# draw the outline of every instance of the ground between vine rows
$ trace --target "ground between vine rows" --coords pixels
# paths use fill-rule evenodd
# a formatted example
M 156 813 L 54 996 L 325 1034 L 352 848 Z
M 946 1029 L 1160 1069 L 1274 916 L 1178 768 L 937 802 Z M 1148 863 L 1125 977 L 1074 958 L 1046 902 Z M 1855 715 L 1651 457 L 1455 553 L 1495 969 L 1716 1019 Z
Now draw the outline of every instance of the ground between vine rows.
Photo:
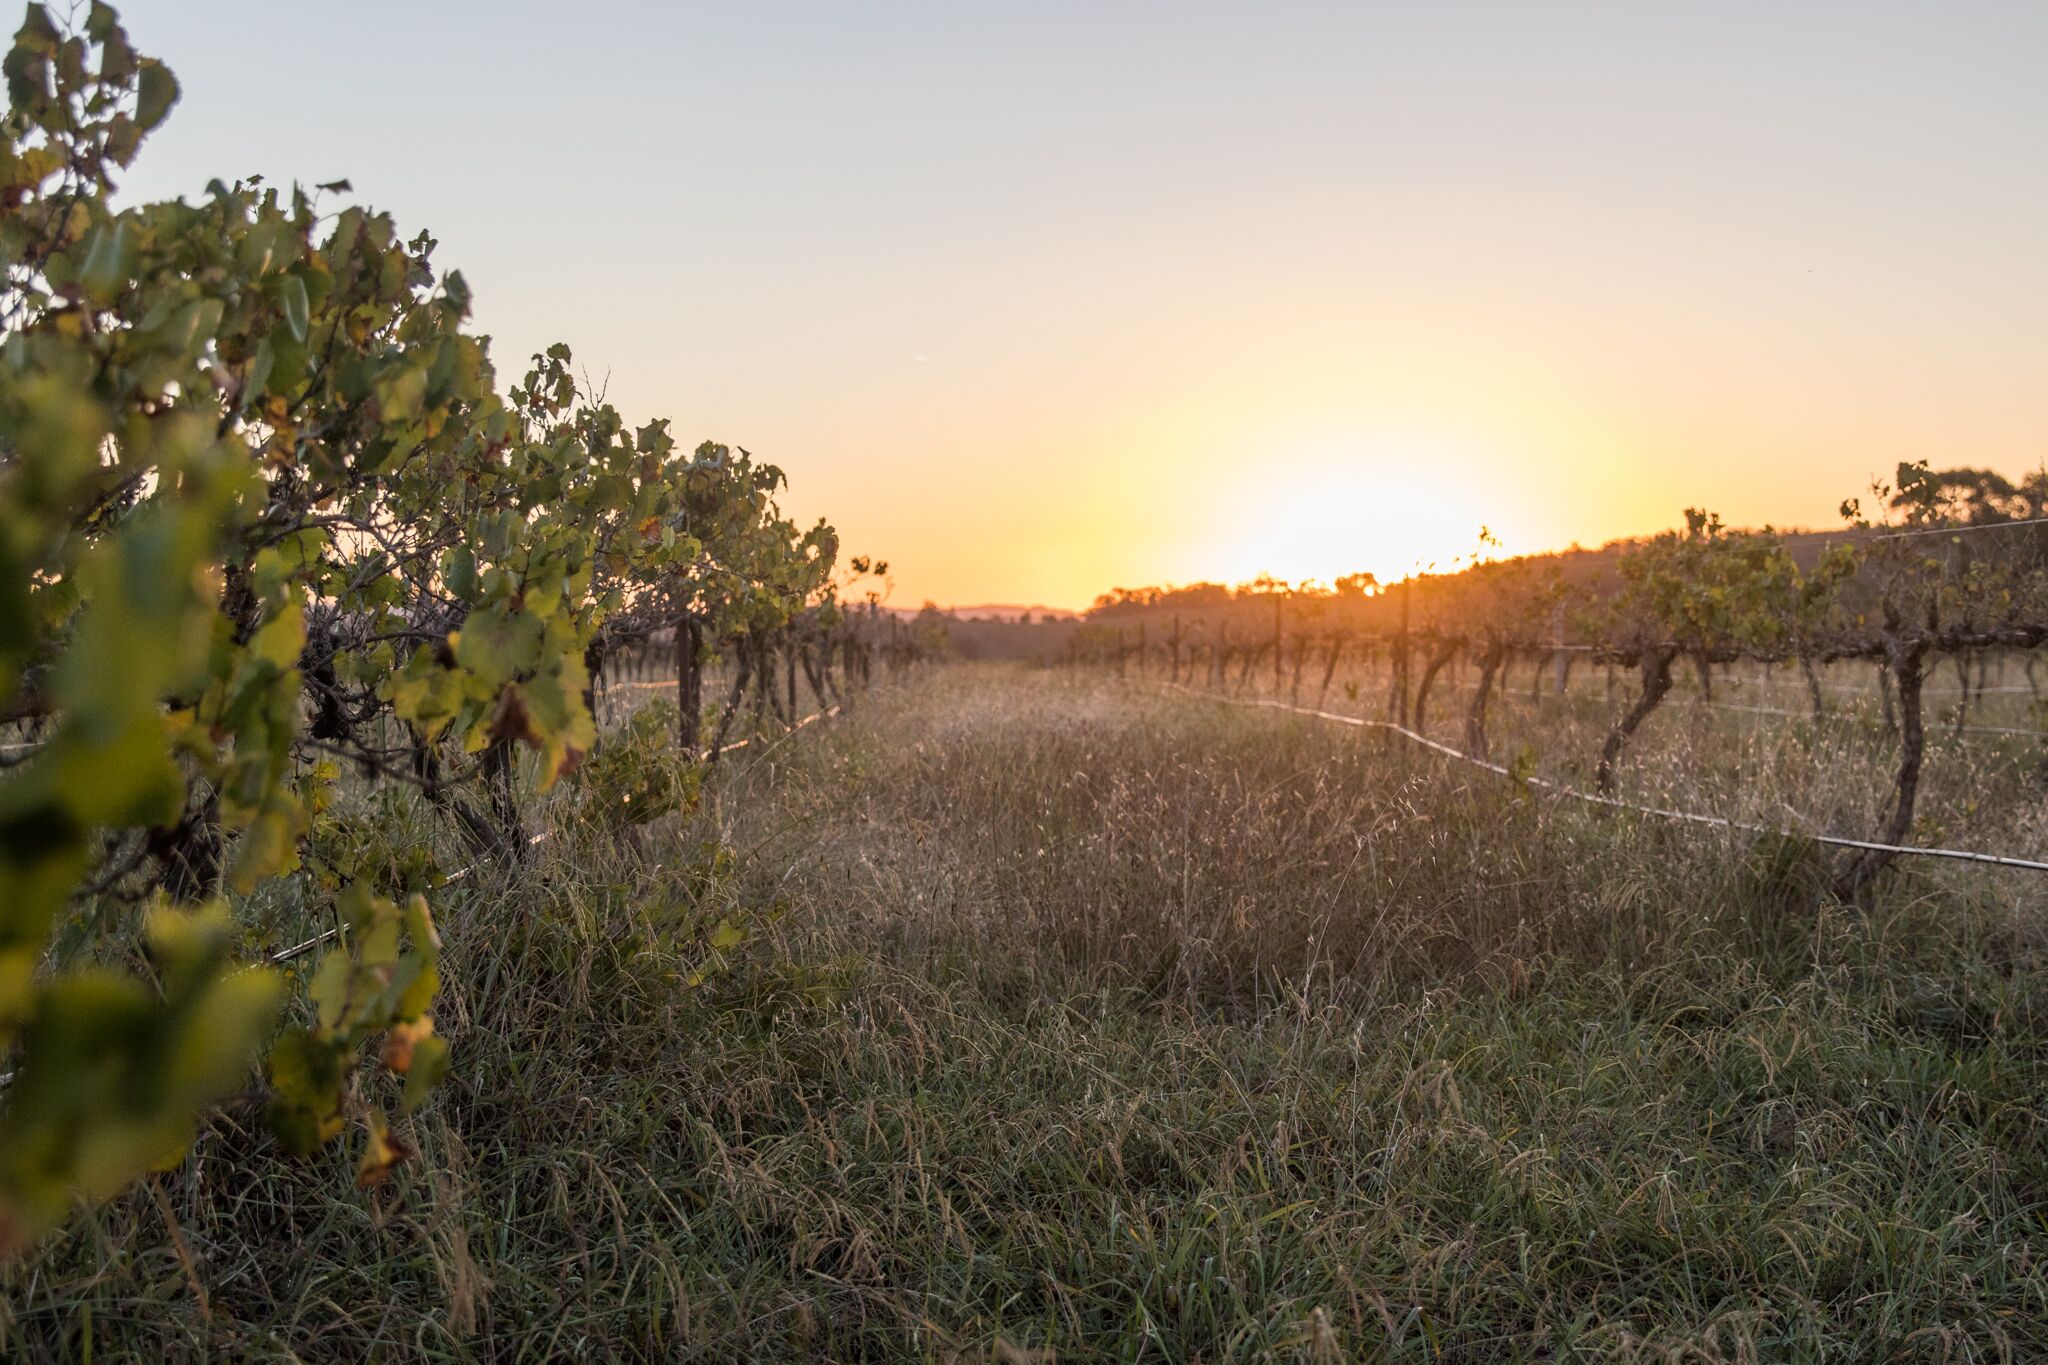
M 263 1358 L 1031 1359 L 1190 1359 L 2023 1358 L 2048 1352 L 2048 1132 L 2041 887 L 2016 873 L 1907 869 L 1861 907 L 1827 901 L 1804 854 L 1522 799 L 1497 780 L 1327 726 L 1041 672 L 955 667 L 863 699 L 855 713 L 724 772 L 696 820 L 623 847 L 570 827 L 449 919 L 456 1080 L 413 1124 L 423 1159 L 381 1195 L 350 1192 L 333 1163 L 273 1160 L 230 1113 L 180 1171 L 84 1220 L 6 1275 L 6 1352 L 41 1359 L 208 1352 Z M 705 895 L 758 930 L 721 973 L 675 925 Z M 706 874 L 694 851 L 709 837 L 740 850 L 734 870 Z

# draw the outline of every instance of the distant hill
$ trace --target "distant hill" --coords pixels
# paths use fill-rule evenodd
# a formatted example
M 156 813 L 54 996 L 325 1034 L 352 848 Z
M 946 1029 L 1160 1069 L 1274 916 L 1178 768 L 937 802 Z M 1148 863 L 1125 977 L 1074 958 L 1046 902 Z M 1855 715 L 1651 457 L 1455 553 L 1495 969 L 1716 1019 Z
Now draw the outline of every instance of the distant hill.
M 940 607 L 939 611 L 959 621 L 986 620 L 1014 622 L 1027 613 L 1033 622 L 1078 620 L 1083 614 L 1073 610 L 1037 605 L 1026 606 L 1015 604 L 980 604 Z M 923 608 L 893 605 L 885 606 L 884 610 L 905 618 L 916 616 Z

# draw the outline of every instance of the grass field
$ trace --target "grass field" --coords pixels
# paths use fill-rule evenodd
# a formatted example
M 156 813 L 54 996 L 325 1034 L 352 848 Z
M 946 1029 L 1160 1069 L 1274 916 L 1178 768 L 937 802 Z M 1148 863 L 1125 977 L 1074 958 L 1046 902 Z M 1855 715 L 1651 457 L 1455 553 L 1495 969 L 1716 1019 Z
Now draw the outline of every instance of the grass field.
M 2021 1360 L 2048 1357 L 2048 1002 L 2040 883 L 1985 868 L 1906 866 L 1865 906 L 1829 902 L 1814 850 L 1563 806 L 1345 728 L 1054 673 L 954 667 L 865 698 L 851 715 L 730 764 L 692 820 L 625 843 L 563 828 L 516 877 L 489 876 L 443 901 L 455 1075 L 410 1129 L 422 1157 L 385 1190 L 356 1193 L 341 1155 L 287 1163 L 233 1111 L 158 1184 L 86 1217 L 5 1277 L 5 1354 L 18 1358 L 1096 1360 Z M 1672 726 L 1645 741 L 1633 778 L 1665 790 L 1685 777 Z M 2038 778 L 2011 764 L 1997 789 L 2008 833 L 2039 818 Z M 1779 810 L 1828 772 L 1758 797 Z

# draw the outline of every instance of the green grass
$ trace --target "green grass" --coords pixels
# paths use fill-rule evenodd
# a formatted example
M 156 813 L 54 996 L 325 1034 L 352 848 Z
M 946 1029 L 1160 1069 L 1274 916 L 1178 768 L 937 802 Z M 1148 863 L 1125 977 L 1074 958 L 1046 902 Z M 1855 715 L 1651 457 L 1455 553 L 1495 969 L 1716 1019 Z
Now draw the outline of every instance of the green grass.
M 293 1164 L 227 1118 L 163 1184 L 88 1215 L 4 1281 L 11 1356 L 543 1359 L 1081 1360 L 2027 1359 L 2048 1356 L 2048 996 L 2036 884 L 1983 869 L 1911 869 L 1865 907 L 1824 902 L 1810 855 L 1547 804 L 1339 728 L 1041 675 L 960 669 L 886 695 L 723 776 L 696 820 L 625 847 L 569 830 L 515 884 L 482 886 L 446 911 L 457 1076 L 410 1127 L 422 1158 L 384 1192 L 354 1192 L 343 1154 Z M 761 932 L 702 986 L 702 916 L 743 915 Z M 743 851 L 731 874 L 699 875 L 697 847 L 712 836 Z

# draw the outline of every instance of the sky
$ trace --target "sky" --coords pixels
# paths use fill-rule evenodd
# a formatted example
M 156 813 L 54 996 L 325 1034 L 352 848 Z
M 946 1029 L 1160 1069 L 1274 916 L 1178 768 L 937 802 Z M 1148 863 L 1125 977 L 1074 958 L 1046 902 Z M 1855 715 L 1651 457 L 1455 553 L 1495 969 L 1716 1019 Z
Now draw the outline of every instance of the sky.
M 133 197 L 197 196 L 211 177 L 353 182 L 355 197 L 439 238 L 438 263 L 463 270 L 506 383 L 534 350 L 561 339 L 631 421 L 668 416 L 679 439 L 731 441 L 789 472 L 788 509 L 838 525 L 847 551 L 889 559 L 896 603 L 1082 605 L 1113 585 L 1400 572 L 1471 552 L 1484 525 L 1511 554 L 1658 530 L 1700 504 L 1738 525 L 1830 526 L 1839 503 L 1910 458 L 2023 473 L 2048 461 L 2048 3 L 1935 3 L 983 3 L 332 3 L 133 0 L 119 7 L 137 47 L 170 63 L 186 94 L 122 187 Z

